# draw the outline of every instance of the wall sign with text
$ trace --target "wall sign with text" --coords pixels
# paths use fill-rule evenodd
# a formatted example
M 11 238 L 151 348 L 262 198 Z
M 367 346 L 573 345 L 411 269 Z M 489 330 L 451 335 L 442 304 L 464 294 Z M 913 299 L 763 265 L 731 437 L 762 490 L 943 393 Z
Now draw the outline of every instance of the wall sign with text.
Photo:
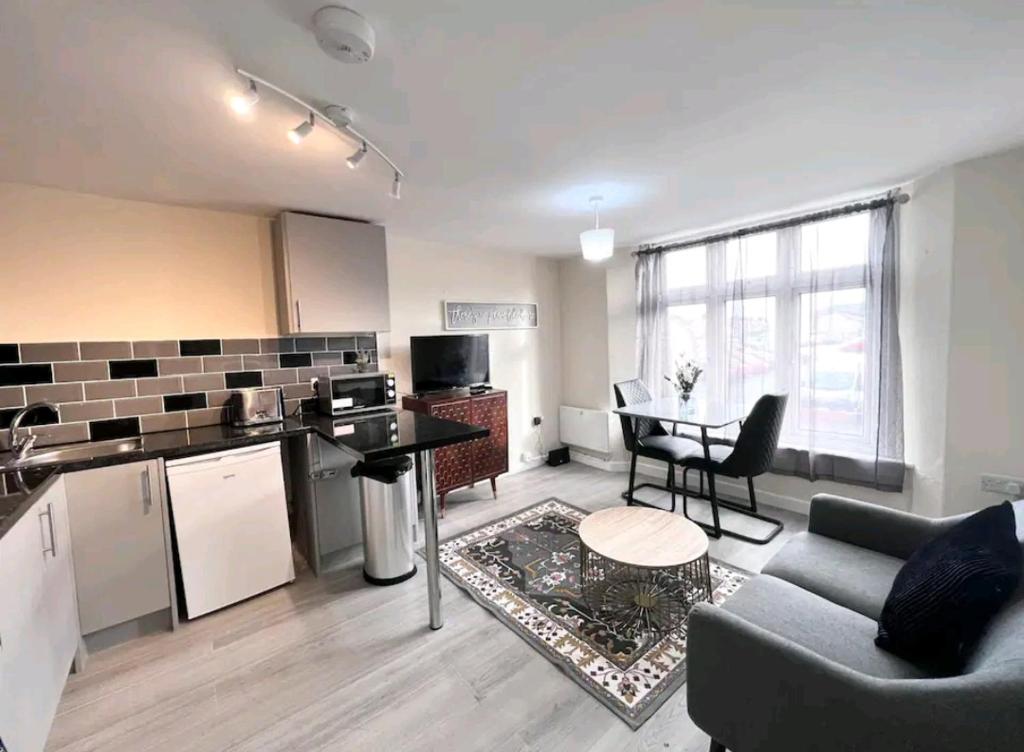
M 473 303 L 444 301 L 445 325 L 446 330 L 485 330 L 538 328 L 538 306 L 534 303 Z

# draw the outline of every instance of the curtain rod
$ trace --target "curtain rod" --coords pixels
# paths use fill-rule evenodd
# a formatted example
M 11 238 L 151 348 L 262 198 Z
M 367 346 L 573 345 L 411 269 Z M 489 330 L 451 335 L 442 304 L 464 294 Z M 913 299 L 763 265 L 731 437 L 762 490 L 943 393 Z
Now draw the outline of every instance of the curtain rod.
M 690 239 L 658 244 L 644 244 L 632 255 L 636 256 L 666 252 L 739 238 L 746 236 L 783 229 L 807 223 L 820 221 L 910 201 L 909 195 L 898 190 L 886 196 L 844 205 L 789 218 L 712 234 Z

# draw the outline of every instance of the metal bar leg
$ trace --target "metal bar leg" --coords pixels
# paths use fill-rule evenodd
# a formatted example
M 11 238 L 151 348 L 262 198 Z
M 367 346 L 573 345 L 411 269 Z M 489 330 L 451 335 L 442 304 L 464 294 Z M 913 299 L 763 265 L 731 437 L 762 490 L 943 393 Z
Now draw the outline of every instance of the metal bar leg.
M 438 532 L 438 502 L 435 490 L 434 471 L 434 454 L 432 450 L 416 452 L 416 464 L 420 479 L 420 489 L 424 520 L 425 551 L 430 627 L 435 630 L 440 629 L 444 624 L 441 603 L 441 589 Z
M 635 437 L 634 439 L 634 445 L 631 457 L 629 479 L 629 485 L 627 495 L 627 505 L 633 505 L 634 501 L 634 488 L 636 471 L 637 457 L 637 447 Z
M 670 490 L 671 498 L 671 510 L 674 514 L 676 506 L 676 487 L 674 481 L 675 480 L 674 475 L 675 466 L 670 462 L 667 463 L 668 469 L 666 483 Z
M 683 516 L 687 518 L 688 486 L 687 488 L 688 480 L 688 473 L 691 468 L 683 466 L 683 481 L 682 485 L 683 501 Z
M 713 523 L 714 537 L 720 538 L 722 534 L 722 530 L 719 517 L 719 511 L 714 479 L 714 474 L 709 468 L 707 471 L 708 487 L 713 519 Z M 701 435 L 705 458 L 708 469 L 711 465 L 710 446 L 708 442 L 707 428 L 702 426 L 701 429 Z
M 753 478 L 748 476 L 747 480 L 749 493 L 750 505 L 751 511 L 756 513 L 757 511 L 756 495 L 753 480 Z

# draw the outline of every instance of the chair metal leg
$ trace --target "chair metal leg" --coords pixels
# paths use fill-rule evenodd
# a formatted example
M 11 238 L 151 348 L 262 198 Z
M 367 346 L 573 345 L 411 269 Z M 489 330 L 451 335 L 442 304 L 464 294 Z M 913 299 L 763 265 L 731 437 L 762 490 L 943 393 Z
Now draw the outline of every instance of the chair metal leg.
M 770 524 L 772 528 L 766 536 L 758 538 L 738 533 L 725 529 L 721 529 L 722 534 L 743 541 L 759 545 L 766 544 L 775 538 L 785 526 L 780 520 L 763 515 L 757 512 L 756 494 L 752 478 L 747 477 L 748 491 L 750 495 L 750 501 L 749 505 L 723 499 L 717 499 L 717 503 L 712 501 L 713 510 L 718 507 Z M 713 475 L 709 473 L 709 486 L 711 490 L 711 495 L 715 495 L 713 480 Z M 710 532 L 713 529 L 709 526 L 704 527 Z M 707 499 L 711 502 L 711 497 L 702 497 Z
M 671 512 L 675 513 L 676 505 L 676 487 L 674 481 L 674 474 L 675 466 L 669 461 L 668 466 L 666 484 L 670 490 L 671 500 Z
M 713 537 L 718 538 L 722 537 L 722 529 L 720 521 L 719 508 L 719 503 L 716 492 L 715 486 L 714 473 L 707 471 L 708 489 L 709 493 L 708 495 L 711 506 L 713 522 Z
M 757 508 L 756 495 L 754 486 L 753 482 L 753 478 L 748 476 L 747 480 L 751 511 L 757 513 Z
M 684 517 L 688 517 L 687 511 L 688 491 L 688 473 L 690 469 L 689 467 L 683 467 L 683 482 L 682 486 L 683 502 L 683 513 Z
M 705 477 L 703 471 L 699 471 L 699 491 L 701 496 L 705 496 Z
M 634 496 L 634 492 L 637 458 L 637 453 L 635 443 L 634 448 L 631 454 L 631 458 L 629 478 L 629 484 L 627 494 L 627 505 L 633 505 L 635 501 Z

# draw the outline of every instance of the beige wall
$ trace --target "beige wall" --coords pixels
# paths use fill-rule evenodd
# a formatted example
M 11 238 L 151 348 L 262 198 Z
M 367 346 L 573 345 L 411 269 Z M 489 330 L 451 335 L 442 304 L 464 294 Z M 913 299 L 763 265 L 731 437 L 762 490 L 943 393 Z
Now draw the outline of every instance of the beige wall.
M 445 299 L 475 302 L 536 302 L 539 307 L 539 328 L 489 332 L 492 382 L 495 387 L 509 390 L 509 460 L 512 470 L 523 465 L 522 455 L 538 456 L 540 437 L 545 451 L 556 445 L 558 433 L 557 423 L 561 381 L 561 345 L 558 262 L 519 254 L 498 254 L 419 241 L 388 234 L 389 288 L 392 332 L 381 339 L 383 364 L 396 370 L 400 391 L 407 392 L 411 389 L 408 343 L 410 336 L 444 333 L 442 303 Z M 541 416 L 544 420 L 539 436 L 530 423 L 533 416 Z
M 208 337 L 251 337 L 277 334 L 269 221 L 259 217 L 115 199 L 18 184 L 0 183 L 0 256 L 5 283 L 0 314 L 0 340 L 13 342 Z

